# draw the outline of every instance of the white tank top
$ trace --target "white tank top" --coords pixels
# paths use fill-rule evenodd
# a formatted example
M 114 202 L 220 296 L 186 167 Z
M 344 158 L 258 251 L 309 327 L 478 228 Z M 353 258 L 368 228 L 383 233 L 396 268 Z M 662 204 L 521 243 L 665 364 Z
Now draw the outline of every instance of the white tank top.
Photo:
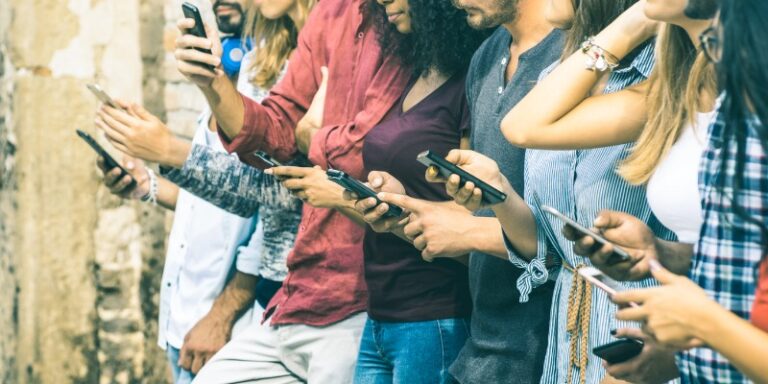
M 688 243 L 696 243 L 699 238 L 700 229 L 703 223 L 700 195 L 698 185 L 698 176 L 701 157 L 705 148 L 707 130 L 715 115 L 714 111 L 709 113 L 698 113 L 695 125 L 687 125 L 676 142 L 662 161 L 658 165 L 647 186 L 647 200 L 654 214 L 661 223 L 676 234 L 679 242 Z

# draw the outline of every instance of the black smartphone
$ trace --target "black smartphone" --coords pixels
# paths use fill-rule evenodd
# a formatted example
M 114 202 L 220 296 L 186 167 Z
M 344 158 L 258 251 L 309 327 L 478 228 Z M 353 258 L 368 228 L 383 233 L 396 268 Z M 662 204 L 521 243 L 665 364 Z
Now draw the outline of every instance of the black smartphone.
M 191 34 L 198 37 L 207 38 L 207 35 L 205 31 L 205 27 L 202 18 L 198 9 L 196 6 L 188 2 L 184 2 L 182 5 L 182 10 L 185 18 L 189 18 L 195 20 L 195 26 L 188 31 L 190 35 Z M 209 54 L 211 54 L 210 49 L 195 48 L 199 51 Z
M 428 150 L 421 153 L 417 156 L 417 160 L 424 165 L 428 167 L 435 166 L 442 177 L 447 178 L 453 174 L 459 175 L 462 185 L 467 182 L 471 182 L 483 192 L 482 201 L 489 205 L 493 205 L 498 204 L 506 200 L 507 195 L 501 191 L 491 186 L 478 178 L 446 160 L 442 157 Z
M 539 209 L 553 216 L 582 234 L 593 238 L 598 243 L 604 245 L 609 244 L 613 244 L 613 254 L 617 256 L 617 262 L 625 262 L 631 259 L 630 255 L 626 251 L 610 242 L 599 234 L 581 225 L 574 220 L 564 215 L 555 209 L 546 205 L 542 205 Z M 613 263 L 613 256 L 609 262 L 609 263 Z
M 126 175 L 130 175 L 130 173 L 124 168 L 91 136 L 87 133 L 83 131 L 78 129 L 76 131 L 79 137 L 80 137 L 96 151 L 99 156 L 103 158 L 108 171 L 110 171 L 116 167 L 122 171 L 120 177 L 121 179 Z M 130 189 L 134 188 L 136 185 L 136 181 L 131 175 L 131 182 L 127 188 Z
M 283 164 L 279 162 L 263 151 L 255 151 L 254 155 L 270 167 L 278 167 L 283 166 Z
M 340 185 L 346 189 L 357 194 L 360 199 L 363 199 L 372 197 L 376 199 L 377 204 L 381 203 L 377 196 L 377 193 L 363 183 L 351 177 L 342 171 L 331 169 L 329 169 L 325 172 L 330 180 Z M 399 218 L 403 213 L 402 208 L 388 203 L 389 210 L 383 215 L 386 218 Z
M 610 343 L 593 348 L 593 353 L 597 356 L 611 364 L 617 364 L 628 360 L 640 354 L 643 348 L 644 344 L 642 341 L 628 338 L 622 338 Z

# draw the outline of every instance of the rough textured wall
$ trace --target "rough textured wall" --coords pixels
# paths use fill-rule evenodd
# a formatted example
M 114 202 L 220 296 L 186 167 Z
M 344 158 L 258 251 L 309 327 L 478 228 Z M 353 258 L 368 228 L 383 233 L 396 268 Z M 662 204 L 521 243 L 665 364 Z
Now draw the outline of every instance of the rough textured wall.
M 7 54 L 6 33 L 10 20 L 10 11 L 8 2 L 0 1 L 0 383 L 16 383 L 16 335 L 18 323 L 17 318 L 17 292 L 16 265 L 13 249 L 15 191 L 16 187 L 13 169 L 15 153 L 15 142 L 11 128 L 8 123 L 11 119 L 10 110 L 13 83 L 10 77 L 4 74 L 13 72 Z
M 168 381 L 164 354 L 156 347 L 158 294 L 166 234 L 165 212 L 151 206 L 118 200 L 100 185 L 93 152 L 73 133 L 77 127 L 99 136 L 92 124 L 97 101 L 84 87 L 87 82 L 98 82 L 115 97 L 145 103 L 149 110 L 165 117 L 166 51 L 164 47 L 167 8 L 164 0 L 0 0 L 0 112 L 0 277 L 0 383 L 159 383 Z

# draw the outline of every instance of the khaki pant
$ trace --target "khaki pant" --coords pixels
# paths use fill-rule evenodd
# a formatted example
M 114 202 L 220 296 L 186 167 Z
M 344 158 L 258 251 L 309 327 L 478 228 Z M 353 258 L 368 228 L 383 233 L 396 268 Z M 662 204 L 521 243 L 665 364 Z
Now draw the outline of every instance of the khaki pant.
M 323 327 L 314 327 L 303 325 L 288 325 L 273 327 L 267 324 L 255 324 L 238 335 L 216 354 L 202 369 L 192 383 L 196 384 L 229 384 L 240 383 L 285 384 L 303 383 L 316 384 L 343 384 L 352 382 L 361 338 L 366 319 L 365 313 L 360 313 L 338 323 Z

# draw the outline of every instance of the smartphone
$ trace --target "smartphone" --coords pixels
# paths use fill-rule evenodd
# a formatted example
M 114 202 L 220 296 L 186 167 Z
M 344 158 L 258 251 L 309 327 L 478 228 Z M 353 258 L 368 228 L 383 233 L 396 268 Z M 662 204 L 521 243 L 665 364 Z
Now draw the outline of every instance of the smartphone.
M 99 156 L 103 158 L 108 171 L 110 171 L 116 167 L 120 169 L 121 173 L 120 178 L 122 178 L 126 175 L 130 175 L 130 173 L 117 162 L 92 136 L 87 133 L 83 131 L 78 129 L 76 131 L 79 137 L 80 137 L 96 151 Z M 131 175 L 131 182 L 127 188 L 130 189 L 134 188 L 136 185 L 136 181 Z
M 482 201 L 489 205 L 493 205 L 498 204 L 506 200 L 507 195 L 501 191 L 493 187 L 462 169 L 446 160 L 442 157 L 428 150 L 421 153 L 417 156 L 417 161 L 428 167 L 435 166 L 442 177 L 447 178 L 453 174 L 459 175 L 462 185 L 467 182 L 471 182 L 483 192 L 482 197 Z
M 205 27 L 202 18 L 198 9 L 196 6 L 188 2 L 184 2 L 182 5 L 182 10 L 185 18 L 193 19 L 195 22 L 195 26 L 188 31 L 190 35 L 191 34 L 198 37 L 207 38 L 207 35 L 205 31 Z M 199 51 L 209 54 L 211 54 L 210 49 L 195 48 Z
M 87 88 L 103 103 L 110 106 L 110 107 L 122 110 L 126 110 L 118 105 L 100 86 L 96 84 L 91 83 L 86 85 Z
M 329 169 L 325 172 L 330 180 L 340 185 L 346 189 L 357 194 L 360 199 L 363 199 L 372 197 L 376 199 L 377 204 L 381 203 L 377 196 L 377 193 L 363 183 L 351 177 L 342 171 L 331 169 Z M 386 218 L 399 218 L 403 213 L 402 208 L 389 203 L 387 203 L 389 207 L 388 211 L 382 216 Z
M 608 293 L 611 296 L 622 290 L 623 287 L 615 280 L 614 280 L 599 270 L 593 267 L 585 267 L 578 270 L 579 274 L 592 284 Z M 629 305 L 636 308 L 640 306 L 636 303 L 630 301 Z
M 629 338 L 622 338 L 610 343 L 593 348 L 593 354 L 611 364 L 621 363 L 635 357 L 640 354 L 643 348 L 644 344 L 642 341 Z
M 540 209 L 552 215 L 581 233 L 591 237 L 598 243 L 605 245 L 606 244 L 612 244 L 600 235 L 583 226 L 559 212 L 556 209 L 546 205 L 541 205 Z M 617 262 L 622 262 L 629 261 L 631 258 L 627 252 L 621 248 L 613 244 L 613 252 L 618 258 Z
M 272 167 L 278 167 L 283 166 L 283 164 L 274 159 L 264 151 L 258 151 L 254 152 L 254 156 L 255 156 L 265 163 L 271 168 Z

